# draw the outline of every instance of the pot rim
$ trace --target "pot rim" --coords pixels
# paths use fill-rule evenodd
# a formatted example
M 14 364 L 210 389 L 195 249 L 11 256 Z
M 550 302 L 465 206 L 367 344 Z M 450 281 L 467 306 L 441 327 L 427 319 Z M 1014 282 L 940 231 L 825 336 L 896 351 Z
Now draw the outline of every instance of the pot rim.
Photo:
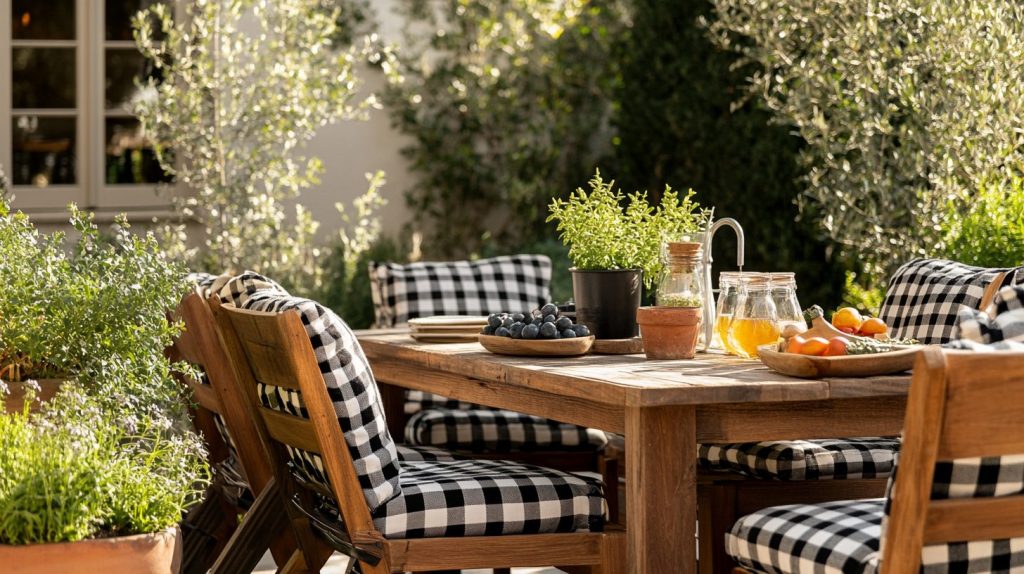
M 169 537 L 173 538 L 181 535 L 179 525 L 175 524 L 165 529 L 156 532 L 99 538 L 91 538 L 75 541 L 51 542 L 24 544 L 0 544 L 0 549 L 24 549 L 48 547 L 55 548 L 63 547 L 68 545 L 89 544 L 95 544 L 100 545 L 124 542 L 145 541 L 150 538 L 156 541 L 165 539 Z
M 642 268 L 613 269 L 580 269 L 576 267 L 570 267 L 569 270 L 572 273 L 642 273 Z

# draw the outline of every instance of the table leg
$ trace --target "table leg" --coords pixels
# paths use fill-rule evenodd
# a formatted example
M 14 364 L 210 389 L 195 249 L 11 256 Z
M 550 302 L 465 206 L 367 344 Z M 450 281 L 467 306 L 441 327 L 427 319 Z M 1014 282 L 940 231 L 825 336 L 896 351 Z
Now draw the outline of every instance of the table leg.
M 627 525 L 629 572 L 636 574 L 692 573 L 696 571 L 696 462 L 697 456 L 695 407 L 689 406 L 629 407 L 625 410 L 625 436 L 627 457 Z

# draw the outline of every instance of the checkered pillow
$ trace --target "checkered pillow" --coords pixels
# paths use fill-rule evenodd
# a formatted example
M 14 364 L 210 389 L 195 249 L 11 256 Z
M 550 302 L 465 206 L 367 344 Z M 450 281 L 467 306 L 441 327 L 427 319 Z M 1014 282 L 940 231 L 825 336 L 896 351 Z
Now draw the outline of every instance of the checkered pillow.
M 194 290 L 205 300 L 211 293 L 211 288 L 218 277 L 209 273 L 201 272 L 195 272 L 187 274 L 186 278 L 186 282 L 193 286 Z
M 959 309 L 964 305 L 975 309 L 979 306 L 986 287 L 1002 272 L 1006 272 L 1002 286 L 1012 285 L 1024 281 L 1024 273 L 1017 273 L 1018 269 L 987 269 L 944 260 L 918 259 L 909 262 L 900 267 L 890 281 L 884 302 L 880 311 L 880 318 L 890 326 L 890 334 L 897 338 L 912 338 L 926 344 L 941 344 L 951 340 Z
M 601 431 L 505 410 L 492 410 L 428 409 L 413 415 L 406 424 L 406 441 L 411 444 L 437 446 L 450 450 L 501 453 L 543 450 L 548 449 L 598 451 L 608 443 L 607 435 Z
M 386 537 L 392 539 L 457 536 L 476 536 L 601 531 L 604 523 L 604 507 L 603 486 L 600 479 L 505 461 L 463 460 L 451 462 L 404 462 L 399 495 L 388 501 L 373 514 L 375 527 Z
M 699 464 L 704 470 L 734 472 L 755 478 L 771 480 L 813 480 L 879 478 L 889 476 L 892 471 L 895 456 L 900 446 L 900 438 L 870 437 L 862 438 L 776 441 L 733 444 L 701 444 L 699 450 Z
M 246 271 L 241 274 L 230 278 L 222 277 L 218 278 L 212 283 L 211 288 L 220 298 L 222 302 L 243 308 L 249 298 L 262 291 L 273 292 L 282 295 L 288 295 L 287 291 L 277 283 L 267 277 L 251 271 Z
M 1024 286 L 1009 286 L 1001 289 L 987 309 L 979 311 L 965 307 L 960 310 L 954 334 L 955 340 L 948 345 L 949 348 L 984 351 L 1001 350 L 1024 352 Z
M 461 401 L 422 391 L 406 390 L 405 395 L 404 412 L 408 415 L 413 415 L 424 410 L 440 408 L 441 409 L 474 410 L 481 410 L 490 408 L 472 403 Z
M 336 314 L 312 300 L 294 297 L 277 290 L 263 290 L 250 293 L 241 305 L 245 309 L 275 313 L 289 311 L 297 311 L 309 338 L 344 435 L 369 508 L 375 509 L 399 493 L 399 467 L 396 446 L 388 431 L 377 386 L 363 352 L 351 330 Z M 300 392 L 261 384 L 258 394 L 264 405 L 298 416 L 308 417 Z
M 517 255 L 490 258 L 475 261 L 425 262 L 403 264 L 370 262 L 371 291 L 375 309 L 376 325 L 382 328 L 403 326 L 408 319 L 440 315 L 484 315 L 494 312 L 526 312 L 542 306 L 550 300 L 549 286 L 552 267 L 550 259 L 543 255 Z

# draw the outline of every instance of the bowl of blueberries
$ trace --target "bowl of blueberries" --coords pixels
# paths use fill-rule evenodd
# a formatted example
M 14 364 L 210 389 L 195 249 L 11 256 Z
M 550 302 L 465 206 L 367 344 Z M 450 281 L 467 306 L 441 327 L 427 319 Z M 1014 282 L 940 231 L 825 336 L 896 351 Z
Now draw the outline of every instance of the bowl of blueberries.
M 587 326 L 575 324 L 571 318 L 562 314 L 554 304 L 548 304 L 543 307 L 530 313 L 495 313 L 488 316 L 488 320 L 479 337 L 482 346 L 493 353 L 509 355 L 534 356 L 574 356 L 586 354 L 592 346 L 594 339 Z

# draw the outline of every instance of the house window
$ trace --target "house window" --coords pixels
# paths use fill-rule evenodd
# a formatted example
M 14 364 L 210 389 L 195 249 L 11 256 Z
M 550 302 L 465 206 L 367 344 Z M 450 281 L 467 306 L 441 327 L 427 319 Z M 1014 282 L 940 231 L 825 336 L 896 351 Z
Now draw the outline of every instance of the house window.
M 158 184 L 171 181 L 158 164 L 153 152 L 129 110 L 132 99 L 137 96 L 136 77 L 151 77 L 153 69 L 137 50 L 132 38 L 131 17 L 139 10 L 159 0 L 0 0 L 0 77 L 11 79 L 0 83 L 0 161 L 8 173 L 15 196 L 14 206 L 30 212 L 63 216 L 64 206 L 71 201 L 99 212 L 131 211 L 157 214 L 167 211 L 169 203 L 165 193 L 157 194 Z

